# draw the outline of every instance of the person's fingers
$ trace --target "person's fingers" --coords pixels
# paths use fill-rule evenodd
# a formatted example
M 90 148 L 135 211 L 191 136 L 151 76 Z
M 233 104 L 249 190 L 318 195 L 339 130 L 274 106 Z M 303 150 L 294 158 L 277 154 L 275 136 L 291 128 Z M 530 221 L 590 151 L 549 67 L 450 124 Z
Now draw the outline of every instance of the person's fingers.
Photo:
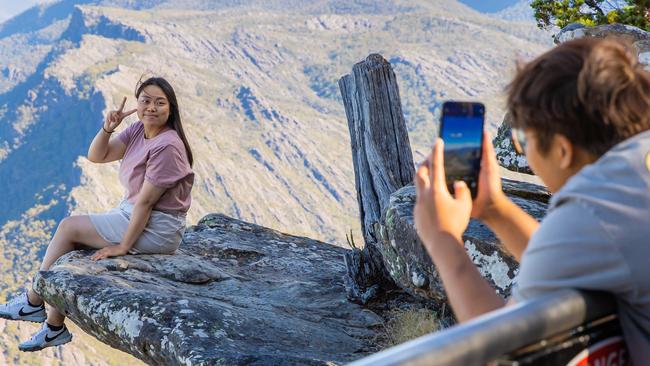
M 488 161 L 488 154 L 489 156 L 488 145 L 489 139 L 487 131 L 484 131 L 482 139 L 482 147 L 481 166 L 482 168 L 487 165 Z
M 90 259 L 94 261 L 100 260 L 104 258 L 105 256 L 104 252 L 106 252 L 102 249 L 100 249 L 92 255 Z
M 122 112 L 125 106 L 126 100 L 127 102 L 127 97 L 125 96 L 122 101 L 120 108 L 117 110 L 120 112 Z
M 429 174 L 430 176 L 431 184 L 435 190 L 442 192 L 446 191 L 446 183 L 444 165 L 444 143 L 442 139 L 438 138 L 435 145 L 433 149 L 433 156 L 431 160 L 432 161 Z
M 434 180 L 433 181 L 434 175 L 434 170 L 435 172 L 434 166 L 435 160 L 434 162 L 435 157 L 436 145 L 437 147 L 439 139 L 437 139 L 433 146 L 430 154 L 426 161 L 428 162 L 428 168 L 429 180 L 430 184 L 432 184 Z
M 493 171 L 498 168 L 498 163 L 496 159 L 496 155 L 491 136 L 489 133 L 485 132 L 484 135 L 484 155 L 483 159 L 486 163 L 487 168 L 491 171 Z
M 456 200 L 462 202 L 462 203 L 471 205 L 472 201 L 471 192 L 469 188 L 465 182 L 463 181 L 455 181 L 454 184 L 454 196 Z
M 136 108 L 134 109 L 133 109 L 123 113 L 122 116 L 123 118 L 128 116 L 136 112 L 137 110 L 137 108 Z
M 428 161 L 425 160 L 418 168 L 416 172 L 415 180 L 416 192 L 417 197 L 422 197 L 426 190 L 429 186 L 429 174 Z

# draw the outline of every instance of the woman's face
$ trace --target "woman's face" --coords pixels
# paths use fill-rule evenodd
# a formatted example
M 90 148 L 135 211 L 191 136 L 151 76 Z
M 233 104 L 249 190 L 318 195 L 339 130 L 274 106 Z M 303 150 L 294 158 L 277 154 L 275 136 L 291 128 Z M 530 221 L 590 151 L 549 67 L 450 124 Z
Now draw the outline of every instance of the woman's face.
M 138 98 L 137 109 L 137 113 L 140 120 L 147 126 L 155 128 L 161 128 L 165 126 L 168 120 L 170 112 L 169 102 L 162 89 L 155 85 L 149 85 L 143 89 Z

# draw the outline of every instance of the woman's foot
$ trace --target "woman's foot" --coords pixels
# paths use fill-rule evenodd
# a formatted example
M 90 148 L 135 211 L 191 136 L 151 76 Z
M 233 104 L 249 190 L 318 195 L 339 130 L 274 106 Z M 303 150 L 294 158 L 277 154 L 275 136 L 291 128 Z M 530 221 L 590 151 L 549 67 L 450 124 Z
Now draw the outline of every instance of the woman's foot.
M 69 342 L 72 340 L 72 336 L 65 325 L 62 325 L 58 327 L 54 327 L 46 323 L 44 323 L 36 334 L 33 335 L 30 340 L 24 342 L 19 345 L 20 351 L 29 352 L 39 351 L 45 348 L 61 345 Z
M 43 302 L 39 305 L 34 305 L 30 304 L 27 295 L 25 294 L 16 297 L 8 303 L 0 305 L 0 318 L 12 320 L 20 320 L 41 323 L 47 319 L 45 308 Z

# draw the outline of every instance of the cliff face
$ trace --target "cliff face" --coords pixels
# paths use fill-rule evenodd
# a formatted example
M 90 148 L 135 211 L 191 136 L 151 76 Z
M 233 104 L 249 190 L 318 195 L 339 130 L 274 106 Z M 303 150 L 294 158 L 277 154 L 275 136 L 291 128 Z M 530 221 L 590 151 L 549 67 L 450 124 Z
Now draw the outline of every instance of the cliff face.
M 48 302 L 64 312 L 85 331 L 112 346 L 132 354 L 150 364 L 163 365 L 324 365 L 327 361 L 346 362 L 369 353 L 381 321 L 377 315 L 347 301 L 342 278 L 345 272 L 342 258 L 344 249 L 310 239 L 288 235 L 221 215 L 208 215 L 196 226 L 189 228 L 179 251 L 173 256 L 135 255 L 95 262 L 89 261 L 89 252 L 76 252 L 62 257 L 51 270 L 38 274 L 35 286 Z

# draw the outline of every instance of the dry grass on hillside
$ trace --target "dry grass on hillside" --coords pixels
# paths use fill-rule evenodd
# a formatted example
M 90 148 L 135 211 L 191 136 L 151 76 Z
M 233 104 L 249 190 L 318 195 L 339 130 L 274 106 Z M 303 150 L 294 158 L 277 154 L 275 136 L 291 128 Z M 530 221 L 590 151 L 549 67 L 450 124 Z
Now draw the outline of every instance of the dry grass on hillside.
M 442 329 L 448 326 L 447 322 L 441 319 L 436 312 L 429 309 L 397 309 L 390 312 L 387 320 L 384 324 L 384 332 L 380 335 L 377 343 L 384 348 L 392 347 L 419 337 Z

